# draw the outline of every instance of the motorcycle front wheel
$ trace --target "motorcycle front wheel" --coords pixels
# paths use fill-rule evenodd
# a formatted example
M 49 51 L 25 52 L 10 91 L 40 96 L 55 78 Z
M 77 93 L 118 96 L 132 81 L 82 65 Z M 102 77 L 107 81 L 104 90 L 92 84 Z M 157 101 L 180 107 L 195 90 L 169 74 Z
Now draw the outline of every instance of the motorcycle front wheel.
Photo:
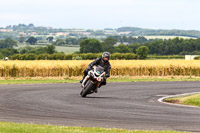
M 92 81 L 88 80 L 86 84 L 85 85 L 85 86 L 80 95 L 83 97 L 86 97 L 88 93 L 89 95 L 92 90 L 93 90 L 94 84 Z

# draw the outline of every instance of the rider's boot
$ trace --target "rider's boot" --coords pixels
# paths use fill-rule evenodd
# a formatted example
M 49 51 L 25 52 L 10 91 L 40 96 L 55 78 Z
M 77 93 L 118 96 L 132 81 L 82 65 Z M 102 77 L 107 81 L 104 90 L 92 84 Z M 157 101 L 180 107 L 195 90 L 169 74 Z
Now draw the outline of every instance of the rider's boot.
M 94 91 L 96 93 L 98 93 L 98 88 L 102 87 L 101 86 L 101 84 L 97 87 L 96 88 Z
M 98 88 L 100 87 L 98 87 L 93 91 L 96 93 L 98 93 Z

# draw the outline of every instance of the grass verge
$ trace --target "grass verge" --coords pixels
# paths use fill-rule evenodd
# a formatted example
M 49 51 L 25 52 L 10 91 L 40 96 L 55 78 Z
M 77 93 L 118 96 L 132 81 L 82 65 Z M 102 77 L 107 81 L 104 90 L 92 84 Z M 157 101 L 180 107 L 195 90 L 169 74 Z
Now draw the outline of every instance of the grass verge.
M 78 82 L 77 80 L 73 79 L 62 80 L 56 79 L 46 79 L 42 80 L 38 79 L 9 79 L 5 80 L 0 80 L 0 84 L 35 84 L 50 83 L 74 83 Z
M 193 95 L 185 96 L 173 98 L 169 98 L 165 99 L 165 102 L 167 102 L 179 104 L 189 105 L 196 106 L 200 107 L 200 94 L 195 94 Z
M 40 77 L 24 78 L 11 78 L 13 77 L 7 78 L 0 78 L 0 84 L 33 84 L 50 83 L 78 83 L 82 77 L 78 76 L 79 77 L 56 77 L 44 78 Z M 151 77 L 145 76 L 139 77 L 121 76 L 113 76 L 106 81 L 108 82 L 152 82 L 157 81 L 155 82 L 164 81 L 169 81 L 167 82 L 174 81 L 200 81 L 200 77 Z
M 146 131 L 132 130 L 109 128 L 101 128 L 95 127 L 91 128 L 87 127 L 69 127 L 61 126 L 45 125 L 27 124 L 22 124 L 6 122 L 0 122 L 0 133 L 186 133 L 186 132 L 168 131 Z

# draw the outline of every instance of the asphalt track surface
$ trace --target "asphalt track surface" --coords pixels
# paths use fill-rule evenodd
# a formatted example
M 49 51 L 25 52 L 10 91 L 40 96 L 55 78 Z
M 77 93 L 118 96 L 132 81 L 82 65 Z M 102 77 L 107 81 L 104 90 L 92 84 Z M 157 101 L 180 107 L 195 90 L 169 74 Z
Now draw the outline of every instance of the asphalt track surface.
M 139 82 L 137 83 L 131 82 L 129 83 L 109 83 L 101 88 L 97 94 L 90 95 L 86 98 L 79 97 L 80 89 L 80 84 L 75 83 L 57 84 L 37 84 L 15 85 L 0 85 L 0 121 L 4 121 L 24 123 L 47 124 L 71 126 L 98 127 L 121 128 L 143 130 L 170 130 L 189 131 L 200 132 L 200 108 L 183 107 L 165 104 L 158 102 L 158 99 L 165 96 L 191 92 L 196 92 L 200 91 L 200 82 Z

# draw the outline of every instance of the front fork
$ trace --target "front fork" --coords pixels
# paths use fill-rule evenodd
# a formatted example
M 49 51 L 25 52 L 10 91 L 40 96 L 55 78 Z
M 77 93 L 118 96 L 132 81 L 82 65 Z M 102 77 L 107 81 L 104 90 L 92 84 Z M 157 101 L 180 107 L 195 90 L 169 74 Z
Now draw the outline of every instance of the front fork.
M 85 84 L 87 81 L 88 79 L 89 81 L 89 75 L 87 75 L 84 79 L 81 85 L 82 89 L 84 89 L 85 85 Z M 96 81 L 93 83 L 97 86 L 96 87 L 94 90 L 94 91 L 98 89 L 100 85 L 101 82 Z
M 86 81 L 89 79 L 89 75 L 87 75 L 84 79 L 81 85 L 82 88 L 86 87 L 85 86 Z

